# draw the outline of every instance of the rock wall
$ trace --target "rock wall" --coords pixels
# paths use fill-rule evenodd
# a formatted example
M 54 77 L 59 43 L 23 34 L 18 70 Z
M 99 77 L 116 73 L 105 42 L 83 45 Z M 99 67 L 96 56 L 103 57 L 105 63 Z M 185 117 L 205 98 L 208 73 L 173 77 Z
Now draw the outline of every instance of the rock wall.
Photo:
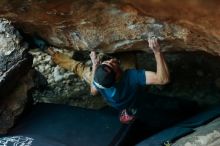
M 16 119 L 22 113 L 25 108 L 28 101 L 27 94 L 28 90 L 33 87 L 33 86 L 30 70 L 32 66 L 32 58 L 28 55 L 27 50 L 28 47 L 26 43 L 24 43 L 22 37 L 18 31 L 12 26 L 10 21 L 4 19 L 0 19 L 0 134 L 5 134 L 9 128 L 13 126 Z
M 0 63 L 0 88 L 1 98 L 3 98 L 7 93 L 8 92 L 9 93 L 11 89 L 15 86 L 16 82 L 21 76 L 20 74 L 17 74 L 18 72 L 23 73 L 27 70 L 27 68 L 31 66 L 31 59 L 26 56 L 25 58 L 25 53 L 24 53 L 27 48 L 27 44 L 22 44 L 22 38 L 18 31 L 10 24 L 11 22 L 5 19 L 0 19 Z M 22 69 L 24 70 L 22 72 L 21 68 Z M 26 65 L 27 67 L 25 67 L 25 63 Z
M 213 121 L 203 126 L 196 128 L 194 132 L 185 137 L 180 139 L 173 144 L 171 145 L 174 146 L 216 146 L 220 145 L 220 118 L 218 118 Z
M 136 1 L 126 0 L 114 1 L 96 0 L 92 1 L 86 0 L 80 0 L 72 1 L 68 0 L 60 1 L 51 1 L 53 0 L 39 1 L 35 0 L 27 1 L 16 0 L 12 2 L 8 0 L 0 2 L 0 16 L 12 20 L 16 26 L 23 30 L 26 33 L 39 36 L 46 40 L 50 44 L 59 47 L 77 50 L 94 50 L 104 52 L 116 52 L 134 50 L 146 50 L 146 44 L 144 40 L 152 35 L 157 37 L 161 40 L 164 47 L 164 51 L 187 51 L 202 50 L 215 55 L 219 55 L 220 52 L 219 21 L 218 17 L 220 13 L 219 8 L 218 10 L 219 1 L 213 0 L 207 2 L 202 0 L 198 0 L 179 2 L 172 0 L 165 1 L 155 0 L 140 0 Z
M 33 66 L 38 72 L 37 76 L 35 78 L 39 80 L 36 81 L 36 90 L 34 90 L 33 95 L 32 95 L 36 103 L 37 102 L 54 103 L 61 104 L 65 104 L 80 107 L 96 109 L 103 108 L 101 107 L 106 106 L 106 104 L 100 96 L 91 96 L 90 93 L 90 86 L 84 81 L 80 79 L 77 75 L 70 71 L 65 70 L 59 66 L 53 63 L 52 59 L 51 61 L 51 56 L 46 53 L 38 50 L 40 49 L 36 49 L 29 52 L 34 56 L 33 62 Z M 53 48 L 55 49 L 55 50 L 71 56 L 73 55 L 73 52 L 66 50 L 62 50 Z M 91 61 L 86 63 L 91 64 Z
M 123 0 L 123 2 L 133 6 L 139 10 L 144 15 L 149 16 L 164 22 L 164 21 L 170 24 L 175 24 L 183 27 L 189 30 L 188 34 L 186 38 L 186 43 L 189 47 L 189 50 L 194 47 L 210 53 L 215 55 L 219 55 L 219 51 L 220 45 L 219 47 L 220 33 L 220 20 L 218 19 L 220 14 L 220 8 L 219 10 L 220 1 L 216 0 L 211 0 L 207 1 L 201 0 L 186 0 L 182 1 L 170 0 L 165 1 L 159 0 L 138 0 L 134 1 L 130 0 Z
M 27 43 L 23 39 L 17 29 L 15 29 L 11 22 L 5 19 L 0 19 L 0 61 L 1 59 L 0 68 L 0 134 L 6 134 L 9 129 L 12 128 L 16 121 L 21 115 L 27 107 L 31 107 L 34 102 L 46 102 L 53 103 L 66 104 L 83 107 L 97 109 L 106 106 L 101 97 L 95 97 L 91 98 L 89 94 L 88 87 L 85 83 L 78 79 L 73 73 L 65 71 L 58 66 L 57 66 L 51 61 L 51 57 L 45 53 L 41 51 L 35 52 L 34 50 L 30 51 L 34 58 L 33 60 L 28 52 L 29 48 Z M 30 92 L 31 90 L 36 89 L 35 92 Z M 32 69 L 33 66 L 36 70 Z
M 28 44 L 23 41 L 22 37 L 16 29 L 11 24 L 11 22 L 5 19 L 0 19 L 0 63 L 0 86 L 1 98 L 3 98 L 11 91 L 16 84 L 16 82 L 22 75 L 22 74 L 26 73 L 29 68 L 30 68 L 32 64 L 32 60 L 31 55 L 30 57 L 27 53 Z
M 33 71 L 31 71 L 28 73 L 18 81 L 16 82 L 18 83 L 11 92 L 4 100 L 2 98 L 0 101 L 0 134 L 7 134 L 8 130 L 13 127 L 16 122 L 21 116 L 24 111 L 32 106 L 32 101 L 28 94 L 28 92 L 30 89 L 34 87 L 33 76 Z

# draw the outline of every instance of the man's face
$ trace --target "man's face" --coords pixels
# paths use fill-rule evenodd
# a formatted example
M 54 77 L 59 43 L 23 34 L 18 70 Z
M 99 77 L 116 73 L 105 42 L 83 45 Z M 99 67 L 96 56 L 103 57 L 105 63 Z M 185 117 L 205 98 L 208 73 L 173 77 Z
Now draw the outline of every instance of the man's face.
M 117 77 L 121 72 L 120 64 L 119 60 L 118 60 L 114 58 L 112 59 L 110 59 L 102 62 L 102 64 L 104 64 L 108 66 L 113 69 L 113 70 L 116 74 L 116 79 Z

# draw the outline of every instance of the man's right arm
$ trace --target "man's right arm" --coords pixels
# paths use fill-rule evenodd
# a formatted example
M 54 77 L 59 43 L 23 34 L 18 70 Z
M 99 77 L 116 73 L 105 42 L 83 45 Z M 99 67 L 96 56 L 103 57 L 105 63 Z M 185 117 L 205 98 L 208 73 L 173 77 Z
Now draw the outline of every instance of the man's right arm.
M 99 64 L 99 60 L 97 59 L 96 54 L 93 50 L 90 54 L 90 56 L 92 63 L 92 75 L 91 79 L 92 77 L 90 88 L 90 93 L 93 95 L 98 95 L 99 92 L 98 91 L 94 86 L 93 83 L 95 71 Z

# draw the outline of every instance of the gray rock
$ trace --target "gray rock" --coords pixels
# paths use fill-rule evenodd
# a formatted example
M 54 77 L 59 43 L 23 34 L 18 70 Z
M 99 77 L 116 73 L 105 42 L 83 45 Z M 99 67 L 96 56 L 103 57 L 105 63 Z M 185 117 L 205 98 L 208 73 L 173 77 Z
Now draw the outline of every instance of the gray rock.
M 219 146 L 220 144 L 220 118 L 219 118 L 209 123 L 208 124 L 195 129 L 195 132 L 189 135 L 182 138 L 175 142 L 172 146 Z
M 28 72 L 31 68 L 32 64 L 32 58 L 26 51 L 27 47 L 26 43 L 23 42 L 22 38 L 18 32 L 11 24 L 9 21 L 0 18 L 0 68 L 1 72 L 0 77 L 0 112 L 1 110 L 0 117 L 0 134 L 4 134 L 7 133 L 8 129 L 12 127 L 15 121 L 23 111 L 25 107 L 28 100 L 27 93 L 28 90 L 33 87 L 32 79 Z
M 0 19 L 0 68 L 1 72 L 0 81 L 0 92 L 2 97 L 6 96 L 13 88 L 16 84 L 16 81 L 24 74 L 29 70 L 32 64 L 32 58 L 24 51 L 27 50 L 26 45 L 21 46 L 20 44 L 25 44 L 21 42 L 23 41 L 21 36 L 16 29 L 12 26 L 10 21 L 4 19 Z M 16 42 L 19 41 L 19 43 Z

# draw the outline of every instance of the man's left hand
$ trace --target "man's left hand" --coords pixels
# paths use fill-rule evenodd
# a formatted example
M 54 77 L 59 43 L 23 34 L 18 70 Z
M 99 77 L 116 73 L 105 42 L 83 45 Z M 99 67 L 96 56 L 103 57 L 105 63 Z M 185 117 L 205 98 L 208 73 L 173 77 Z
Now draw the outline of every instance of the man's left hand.
M 152 39 L 148 39 L 149 46 L 152 50 L 154 53 L 160 52 L 160 46 L 156 38 Z

